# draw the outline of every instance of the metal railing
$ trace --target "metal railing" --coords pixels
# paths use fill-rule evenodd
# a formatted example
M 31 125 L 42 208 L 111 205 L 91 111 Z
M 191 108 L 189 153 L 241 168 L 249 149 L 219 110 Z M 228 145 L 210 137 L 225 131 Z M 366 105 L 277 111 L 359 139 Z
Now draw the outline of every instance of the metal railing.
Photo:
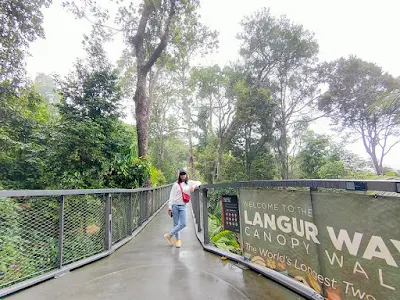
M 128 241 L 138 233 L 164 205 L 168 199 L 172 185 L 153 188 L 125 189 L 71 190 L 40 190 L 0 191 L 0 297 L 4 296 L 50 278 L 59 276 L 73 269 L 109 255 Z
M 202 185 L 195 193 L 192 206 L 197 235 L 205 250 L 224 256 L 243 264 L 309 299 L 345 299 L 359 295 L 369 299 L 397 299 L 400 286 L 400 269 L 386 264 L 380 251 L 384 251 L 392 265 L 400 265 L 400 249 L 395 250 L 400 244 L 400 182 L 392 181 L 328 180 L 280 180 L 278 181 L 252 181 Z M 224 211 L 222 204 L 222 195 L 234 195 L 239 198 L 240 234 L 224 229 Z M 343 253 L 335 240 L 339 231 L 344 236 L 348 234 L 351 242 L 357 232 L 363 234 L 364 238 L 357 253 L 357 260 L 345 250 L 348 242 L 343 242 Z M 297 230 L 307 221 L 311 229 L 318 229 L 319 244 L 293 234 L 288 228 L 296 225 Z M 393 258 L 385 251 L 385 243 L 369 248 L 370 252 L 377 251 L 376 257 L 366 259 L 362 257 L 370 236 L 376 234 L 378 241 L 389 241 L 388 249 Z M 321 284 L 319 275 L 325 277 L 336 276 L 334 280 L 342 277 L 342 282 L 330 285 Z M 296 242 L 308 246 L 306 255 L 302 253 Z M 335 265 L 334 255 L 343 260 L 342 267 Z M 294 262 L 308 266 L 308 271 L 303 272 Z M 283 254 L 287 261 L 277 261 L 278 256 Z M 280 232 L 277 218 L 283 216 Z M 287 208 L 292 207 L 299 210 L 283 210 L 283 205 Z M 328 235 L 326 227 L 332 228 Z M 294 220 L 301 223 L 291 224 Z M 255 212 L 260 213 L 256 219 Z M 385 275 L 388 282 L 384 283 Z M 354 255 L 356 250 L 350 250 Z M 289 261 L 293 268 L 289 268 Z

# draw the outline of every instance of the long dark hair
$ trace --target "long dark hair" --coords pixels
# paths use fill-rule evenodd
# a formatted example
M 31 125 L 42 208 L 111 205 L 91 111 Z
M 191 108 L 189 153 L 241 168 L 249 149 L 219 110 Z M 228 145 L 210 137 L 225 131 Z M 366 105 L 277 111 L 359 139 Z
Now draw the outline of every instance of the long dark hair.
M 185 182 L 186 185 L 188 181 L 188 175 L 186 172 L 186 177 L 184 181 L 181 180 L 180 173 L 182 172 L 179 172 L 178 177 L 178 178 L 177 182 L 180 183 Z

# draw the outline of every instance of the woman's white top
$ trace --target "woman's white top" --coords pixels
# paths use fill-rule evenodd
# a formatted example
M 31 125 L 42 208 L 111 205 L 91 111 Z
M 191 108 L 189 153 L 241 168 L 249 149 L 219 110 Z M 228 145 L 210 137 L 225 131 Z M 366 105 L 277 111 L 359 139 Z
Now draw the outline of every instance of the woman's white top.
M 186 204 L 182 199 L 182 193 L 178 184 L 178 182 L 175 182 L 172 187 L 170 194 L 169 201 L 169 209 L 172 209 L 172 204 L 182 205 Z M 190 196 L 190 189 L 191 187 L 195 188 L 201 185 L 201 181 L 188 180 L 187 184 L 184 182 L 180 183 L 182 188 L 183 192 L 189 194 Z

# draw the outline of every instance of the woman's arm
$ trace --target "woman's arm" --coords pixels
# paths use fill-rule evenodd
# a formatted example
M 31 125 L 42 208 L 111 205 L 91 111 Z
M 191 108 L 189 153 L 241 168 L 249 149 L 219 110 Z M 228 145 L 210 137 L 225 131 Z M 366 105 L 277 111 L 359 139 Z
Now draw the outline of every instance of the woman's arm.
M 172 210 L 172 205 L 173 197 L 176 193 L 177 185 L 177 183 L 174 183 L 171 189 L 170 195 L 169 198 L 168 209 L 171 210 Z
M 202 183 L 200 181 L 188 180 L 188 183 L 190 187 L 194 189 L 201 185 Z

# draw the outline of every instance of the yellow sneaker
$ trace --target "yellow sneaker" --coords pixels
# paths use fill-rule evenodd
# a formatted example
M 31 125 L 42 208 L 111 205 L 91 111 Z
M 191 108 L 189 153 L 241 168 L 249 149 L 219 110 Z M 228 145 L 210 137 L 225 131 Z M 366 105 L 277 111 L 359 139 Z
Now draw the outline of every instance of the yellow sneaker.
M 176 248 L 180 248 L 181 246 L 181 240 L 177 240 L 176 243 Z
M 173 244 L 173 241 L 169 234 L 167 232 L 164 236 L 168 241 L 172 247 Z

